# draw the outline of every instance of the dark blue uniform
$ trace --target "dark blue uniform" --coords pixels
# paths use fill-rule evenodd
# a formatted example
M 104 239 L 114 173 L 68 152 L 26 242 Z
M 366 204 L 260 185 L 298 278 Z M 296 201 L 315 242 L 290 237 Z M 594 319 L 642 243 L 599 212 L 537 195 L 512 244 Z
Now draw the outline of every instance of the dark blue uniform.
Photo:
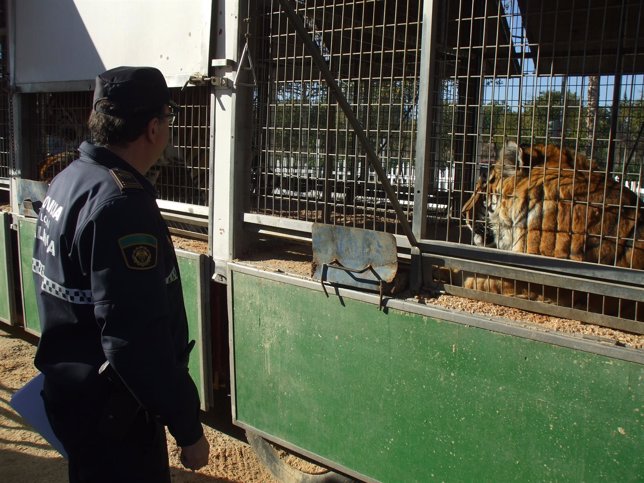
M 99 453 L 92 464 L 100 466 L 87 481 L 167 481 L 167 456 L 164 433 L 158 421 L 166 425 L 180 446 L 192 445 L 202 436 L 198 392 L 186 369 L 189 352 L 188 331 L 178 267 L 169 233 L 156 205 L 154 188 L 135 169 L 105 148 L 83 142 L 80 148 L 81 156 L 55 178 L 40 209 L 33 259 L 33 267 L 42 333 L 35 360 L 36 367 L 45 375 L 44 396 L 53 427 L 70 454 L 70 477 L 76 454 L 82 454 L 82 461 L 91 461 L 93 453 Z M 98 375 L 99 368 L 106 360 L 120 377 Z M 79 429 L 69 432 L 69 418 L 75 419 Z M 164 465 L 163 476 L 153 475 L 156 467 Z M 119 393 L 118 383 L 121 379 L 129 390 Z M 92 469 L 80 468 L 76 473 L 86 473 Z M 106 467 L 120 465 L 118 470 Z M 138 410 L 139 402 L 146 410 Z

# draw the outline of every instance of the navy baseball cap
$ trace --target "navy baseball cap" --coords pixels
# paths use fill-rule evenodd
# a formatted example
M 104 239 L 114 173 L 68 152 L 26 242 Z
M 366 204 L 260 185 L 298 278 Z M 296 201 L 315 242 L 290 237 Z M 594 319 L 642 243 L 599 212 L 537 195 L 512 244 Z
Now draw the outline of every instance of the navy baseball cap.
M 97 76 L 93 102 L 93 109 L 100 112 L 118 117 L 125 118 L 161 110 L 164 105 L 169 105 L 174 108 L 178 107 L 170 98 L 170 93 L 163 75 L 158 69 L 151 67 L 136 67 L 122 66 L 107 71 Z M 109 100 L 114 107 L 108 109 L 102 108 L 97 109 L 97 103 L 102 100 Z

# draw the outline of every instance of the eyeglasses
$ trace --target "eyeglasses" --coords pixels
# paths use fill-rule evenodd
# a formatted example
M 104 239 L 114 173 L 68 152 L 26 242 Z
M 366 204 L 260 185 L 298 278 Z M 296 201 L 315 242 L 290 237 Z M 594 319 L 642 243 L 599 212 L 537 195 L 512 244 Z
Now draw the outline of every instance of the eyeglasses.
M 175 121 L 178 114 L 177 112 L 173 111 L 172 112 L 158 116 L 157 115 L 158 119 L 162 119 L 167 118 L 168 120 L 168 125 L 171 126 L 173 125 Z

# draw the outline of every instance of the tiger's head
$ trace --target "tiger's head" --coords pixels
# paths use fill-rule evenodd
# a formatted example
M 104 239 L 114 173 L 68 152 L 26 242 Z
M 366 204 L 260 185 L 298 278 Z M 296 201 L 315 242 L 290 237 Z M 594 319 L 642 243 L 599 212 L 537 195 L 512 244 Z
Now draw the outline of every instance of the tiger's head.
M 496 162 L 487 173 L 482 173 L 475 185 L 472 196 L 464 203 L 461 211 L 466 224 L 472 232 L 473 243 L 478 246 L 496 247 L 498 243 L 499 222 L 494 215 L 503 198 L 503 194 L 512 189 L 521 180 L 528 177 L 531 169 L 539 167 L 544 170 L 590 170 L 596 166 L 582 155 L 575 156 L 567 149 L 562 149 L 552 144 L 519 145 L 511 141 L 506 143 L 500 151 Z
M 465 219 L 466 224 L 472 232 L 473 243 L 478 246 L 482 246 L 495 247 L 495 238 L 493 232 L 489 226 L 488 215 L 488 200 L 487 193 L 489 184 L 488 181 L 488 173 L 482 172 L 475 185 L 473 194 L 464 204 L 462 208 L 462 213 Z
M 462 208 L 462 214 L 468 227 L 472 232 L 473 243 L 478 246 L 496 247 L 496 236 L 491 224 L 491 216 L 496 209 L 499 197 L 498 189 L 500 181 L 514 175 L 520 165 L 517 161 L 517 157 L 521 148 L 514 142 L 507 142 L 500 151 L 497 161 L 488 171 L 482 171 L 476 182 L 472 195 L 464 204 Z

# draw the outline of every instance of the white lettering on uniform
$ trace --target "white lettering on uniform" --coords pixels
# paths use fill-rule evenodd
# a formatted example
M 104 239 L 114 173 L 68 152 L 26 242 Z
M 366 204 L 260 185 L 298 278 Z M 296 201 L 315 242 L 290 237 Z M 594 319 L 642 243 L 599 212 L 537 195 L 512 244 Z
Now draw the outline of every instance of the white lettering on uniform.
M 45 245 L 47 245 L 49 241 L 49 235 L 46 230 L 41 227 L 38 227 L 37 236 L 37 238 L 41 240 Z
M 55 245 L 53 240 L 52 239 L 47 247 L 47 249 L 46 253 L 49 254 L 50 254 L 55 257 L 56 256 L 55 249 Z
M 43 202 L 43 207 L 50 215 L 54 220 L 59 221 L 61 215 L 63 211 L 64 207 L 55 200 L 50 197 L 51 196 L 47 196 Z
M 43 242 L 46 247 L 46 253 L 51 255 L 55 257 L 56 256 L 56 252 L 54 240 L 50 240 L 50 237 L 48 233 L 44 228 L 40 226 L 37 230 L 37 239 Z
M 55 241 L 51 239 L 46 229 L 50 227 L 50 218 L 41 211 L 40 216 L 39 215 L 41 221 L 46 228 L 42 226 L 38 227 L 37 238 L 39 240 L 46 246 L 46 253 L 56 257 L 56 248 Z M 49 196 L 46 196 L 43 202 L 42 208 L 54 221 L 59 221 L 64 209 L 65 208 L 55 200 Z
M 49 218 L 45 215 L 43 211 L 41 209 L 39 216 L 40 221 L 48 228 L 49 228 L 50 222 Z
M 57 221 L 59 221 L 61 215 L 64 207 L 60 206 L 52 213 L 52 217 Z

